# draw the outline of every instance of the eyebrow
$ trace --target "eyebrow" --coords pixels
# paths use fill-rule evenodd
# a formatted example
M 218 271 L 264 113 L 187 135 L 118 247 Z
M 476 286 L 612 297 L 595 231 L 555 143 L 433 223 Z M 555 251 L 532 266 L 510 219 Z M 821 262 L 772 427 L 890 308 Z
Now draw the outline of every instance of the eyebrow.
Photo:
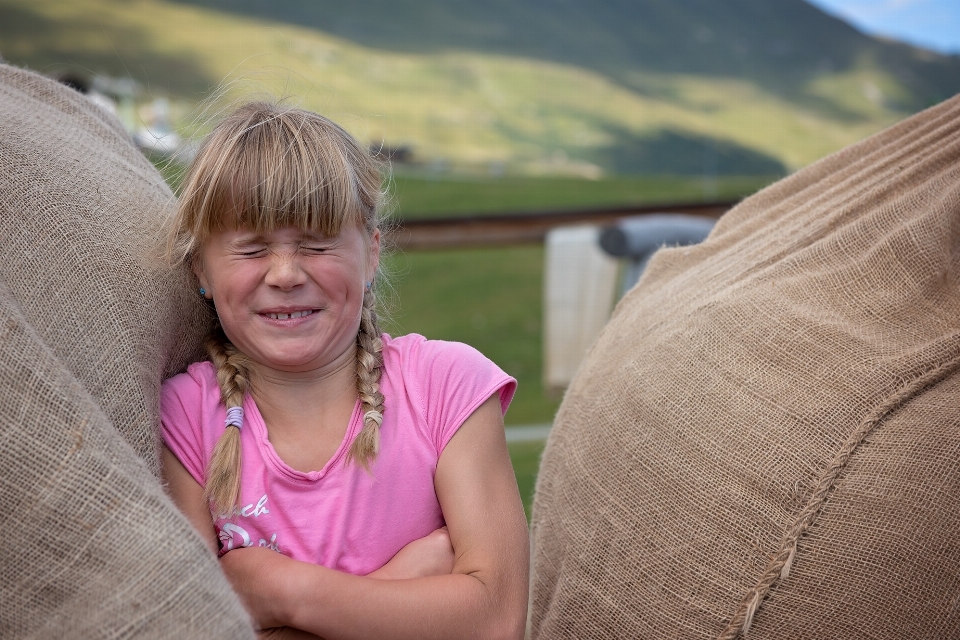
M 251 234 L 245 234 L 228 242 L 228 246 L 241 246 L 253 244 L 265 244 L 266 240 L 262 234 L 249 233 Z
M 269 244 L 268 240 L 263 234 L 254 232 L 249 232 L 229 242 L 228 247 L 241 247 L 256 244 Z M 334 236 L 329 236 L 319 233 L 303 232 L 297 239 L 298 243 L 311 242 L 322 242 L 326 243 L 338 241 L 340 235 Z
M 340 236 L 328 236 L 321 233 L 305 233 L 301 235 L 300 240 L 302 242 L 307 242 L 311 241 L 316 242 L 329 242 L 337 240 Z

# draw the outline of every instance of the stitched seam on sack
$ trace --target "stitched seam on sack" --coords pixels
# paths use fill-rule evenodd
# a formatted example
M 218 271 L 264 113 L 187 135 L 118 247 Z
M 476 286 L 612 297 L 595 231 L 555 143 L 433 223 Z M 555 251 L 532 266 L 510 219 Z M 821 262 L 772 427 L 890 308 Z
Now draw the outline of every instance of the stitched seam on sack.
M 776 555 L 767 566 L 756 585 L 745 595 L 732 618 L 717 640 L 733 640 L 747 635 L 755 615 L 767 596 L 780 581 L 787 578 L 795 557 L 799 540 L 814 522 L 825 504 L 839 477 L 856 450 L 879 424 L 914 398 L 935 385 L 960 368 L 960 352 L 954 355 L 912 380 L 871 411 L 838 451 L 821 477 L 810 499 L 786 532 Z M 960 345 L 960 335 L 952 335 L 945 341 Z

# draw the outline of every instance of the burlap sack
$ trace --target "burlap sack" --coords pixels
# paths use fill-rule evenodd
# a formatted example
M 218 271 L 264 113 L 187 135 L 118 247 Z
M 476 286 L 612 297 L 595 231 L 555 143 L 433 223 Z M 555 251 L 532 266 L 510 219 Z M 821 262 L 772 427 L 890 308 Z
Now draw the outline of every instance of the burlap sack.
M 749 628 L 749 638 L 960 638 L 960 96 L 928 110 L 771 186 L 727 213 L 703 245 L 659 251 L 639 284 L 621 301 L 565 396 L 544 454 L 533 510 L 532 638 L 736 638 Z
M 0 512 L 4 521 L 0 558 L 0 638 L 82 638 L 253 637 L 247 618 L 210 553 L 163 492 L 158 480 L 158 394 L 161 380 L 197 356 L 207 320 L 186 273 L 169 274 L 149 256 L 157 238 L 162 215 L 173 197 L 157 173 L 130 142 L 119 122 L 79 94 L 41 76 L 0 64 Z

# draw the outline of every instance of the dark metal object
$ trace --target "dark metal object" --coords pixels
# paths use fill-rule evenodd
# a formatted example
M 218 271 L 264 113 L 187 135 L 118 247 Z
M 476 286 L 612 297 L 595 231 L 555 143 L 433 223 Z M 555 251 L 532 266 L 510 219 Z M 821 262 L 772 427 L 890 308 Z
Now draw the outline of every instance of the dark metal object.
M 735 205 L 735 201 L 611 208 L 607 209 L 485 215 L 406 220 L 400 222 L 390 234 L 393 245 L 400 249 L 436 249 L 538 243 L 542 243 L 548 230 L 554 227 L 578 224 L 609 224 L 629 216 L 648 216 L 665 214 L 687 214 L 707 218 L 718 218 Z
M 702 216 L 661 213 L 625 218 L 602 230 L 599 240 L 601 247 L 610 255 L 627 259 L 627 267 L 623 276 L 621 293 L 625 293 L 638 281 L 650 257 L 662 246 L 686 246 L 699 243 L 707 237 L 715 224 L 715 219 Z

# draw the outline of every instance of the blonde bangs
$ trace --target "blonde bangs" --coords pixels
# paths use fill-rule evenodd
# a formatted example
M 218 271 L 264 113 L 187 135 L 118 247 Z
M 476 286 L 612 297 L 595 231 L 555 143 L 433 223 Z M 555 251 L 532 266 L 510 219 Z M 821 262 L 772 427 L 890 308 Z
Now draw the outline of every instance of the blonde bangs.
M 338 235 L 345 224 L 360 224 L 370 231 L 379 226 L 380 207 L 383 200 L 381 166 L 362 146 L 338 125 L 314 113 L 262 103 L 251 103 L 239 109 L 221 123 L 203 144 L 186 177 L 180 200 L 173 251 L 181 259 L 185 259 L 213 233 L 244 227 L 263 234 L 285 226 L 331 236 Z

